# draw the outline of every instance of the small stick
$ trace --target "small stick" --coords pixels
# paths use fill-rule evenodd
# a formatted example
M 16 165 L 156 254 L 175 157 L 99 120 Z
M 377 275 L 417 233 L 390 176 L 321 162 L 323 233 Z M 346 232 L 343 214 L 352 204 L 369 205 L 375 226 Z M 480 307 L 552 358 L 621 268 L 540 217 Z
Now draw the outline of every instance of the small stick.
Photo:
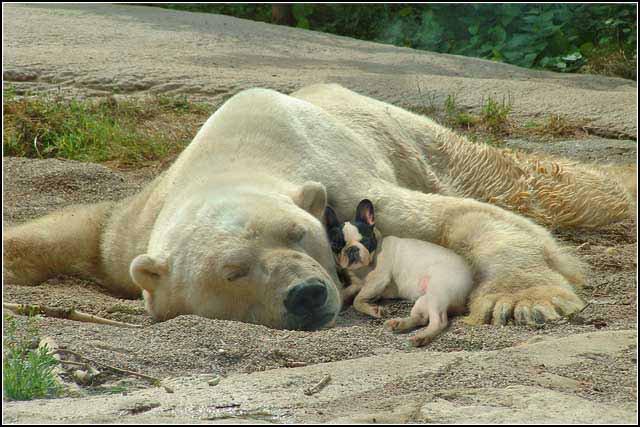
M 15 313 L 21 315 L 31 315 L 35 313 L 49 317 L 65 319 L 84 322 L 109 325 L 122 327 L 137 328 L 141 328 L 144 326 L 121 322 L 100 317 L 72 309 L 51 308 L 38 305 L 33 305 L 9 303 L 3 303 L 3 308 L 10 310 Z
M 69 384 L 64 381 L 61 376 L 65 371 L 59 364 L 52 369 L 52 373 L 54 376 L 55 381 L 59 387 L 65 390 L 72 395 L 82 395 L 80 388 L 75 384 Z M 50 336 L 46 336 L 40 340 L 38 347 L 40 349 L 46 349 L 47 353 L 51 355 L 60 363 L 64 362 L 57 353 L 59 349 L 57 342 Z
M 326 375 L 322 380 L 313 386 L 304 390 L 304 394 L 310 396 L 319 392 L 329 383 L 331 379 L 331 375 Z
M 87 363 L 83 362 L 78 362 L 66 360 L 59 360 L 60 364 L 67 365 L 85 367 L 83 368 L 88 368 L 89 366 Z
M 589 307 L 592 303 L 590 301 L 588 302 L 587 302 L 583 308 L 576 312 L 571 314 L 570 316 L 574 316 L 585 311 L 585 309 Z
M 590 245 L 589 244 L 589 242 L 585 242 L 576 247 L 576 250 L 580 250 L 586 246 Z
M 289 368 L 302 367 L 307 366 L 307 364 L 306 362 L 294 361 L 286 361 L 285 363 L 285 367 Z
M 71 350 L 65 349 L 55 349 L 55 352 L 61 352 L 70 354 L 75 356 L 88 362 L 93 364 L 100 365 L 108 369 L 118 372 L 142 378 L 147 380 L 151 382 L 152 384 L 157 385 L 161 385 L 161 380 L 157 378 L 149 376 L 144 374 L 115 367 L 102 362 L 97 361 L 89 358 L 81 354 Z

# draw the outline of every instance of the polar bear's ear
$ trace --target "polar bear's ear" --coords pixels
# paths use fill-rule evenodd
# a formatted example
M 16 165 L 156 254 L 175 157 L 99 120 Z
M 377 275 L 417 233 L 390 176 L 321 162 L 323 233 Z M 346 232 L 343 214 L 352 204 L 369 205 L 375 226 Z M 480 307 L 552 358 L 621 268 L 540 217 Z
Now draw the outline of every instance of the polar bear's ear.
M 325 187 L 318 182 L 308 181 L 292 196 L 293 201 L 301 208 L 308 212 L 318 219 L 322 219 L 327 202 L 327 195 Z
M 143 289 L 151 293 L 157 288 L 159 281 L 167 272 L 167 268 L 164 264 L 157 261 L 151 257 L 145 254 L 136 257 L 132 262 L 130 266 L 130 274 L 134 282 Z

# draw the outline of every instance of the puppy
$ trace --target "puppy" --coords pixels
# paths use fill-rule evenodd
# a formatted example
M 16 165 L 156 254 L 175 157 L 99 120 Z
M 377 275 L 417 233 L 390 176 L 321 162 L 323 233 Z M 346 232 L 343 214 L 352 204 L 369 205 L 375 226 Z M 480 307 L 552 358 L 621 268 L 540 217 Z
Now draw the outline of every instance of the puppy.
M 373 260 L 374 255 L 381 237 L 380 233 L 373 225 L 372 218 L 368 219 L 361 216 L 369 212 L 363 209 L 358 209 L 353 222 L 341 222 L 332 208 L 327 206 L 324 213 L 324 224 L 334 257 L 339 277 L 344 286 L 342 291 L 343 307 L 351 304 L 363 285 L 363 278 L 370 270 L 369 266 Z
M 389 319 L 384 326 L 394 332 L 405 332 L 418 327 L 428 325 L 413 336 L 410 341 L 416 346 L 422 346 L 433 340 L 448 324 L 448 313 L 459 314 L 465 311 L 467 298 L 472 288 L 472 272 L 464 259 L 449 249 L 428 242 L 412 239 L 403 239 L 391 236 L 383 238 L 375 227 L 374 205 L 366 199 L 359 202 L 353 222 L 340 222 L 332 208 L 327 207 L 324 215 L 327 232 L 338 267 L 347 270 L 352 283 L 343 290 L 343 298 L 355 297 L 353 304 L 356 310 L 377 318 L 382 316 L 382 308 L 370 302 L 380 298 L 400 298 L 415 301 L 409 317 Z

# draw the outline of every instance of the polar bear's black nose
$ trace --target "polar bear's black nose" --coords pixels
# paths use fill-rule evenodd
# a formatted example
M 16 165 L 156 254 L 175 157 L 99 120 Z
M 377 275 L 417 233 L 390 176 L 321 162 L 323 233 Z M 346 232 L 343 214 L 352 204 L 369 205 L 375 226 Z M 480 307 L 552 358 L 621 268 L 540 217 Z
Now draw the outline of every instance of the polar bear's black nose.
M 327 298 L 327 286 L 321 281 L 317 279 L 311 279 L 294 286 L 289 291 L 285 299 L 284 304 L 288 311 L 294 314 L 300 315 L 310 314 L 325 305 Z

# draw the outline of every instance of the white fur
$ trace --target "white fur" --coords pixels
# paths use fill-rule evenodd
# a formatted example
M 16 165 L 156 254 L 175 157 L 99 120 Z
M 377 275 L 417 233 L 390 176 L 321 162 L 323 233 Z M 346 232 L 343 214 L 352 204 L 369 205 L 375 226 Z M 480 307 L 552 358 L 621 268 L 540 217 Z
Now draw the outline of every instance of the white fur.
M 469 320 L 476 323 L 514 319 L 521 323 L 530 322 L 538 311 L 545 320 L 578 311 L 584 305 L 570 286 L 582 281 L 576 260 L 564 252 L 546 229 L 520 216 L 492 205 L 455 196 L 469 193 L 467 186 L 482 187 L 487 182 L 512 179 L 501 169 L 461 181 L 449 174 L 488 156 L 497 164 L 507 155 L 497 150 L 486 153 L 468 149 L 472 144 L 428 119 L 335 85 L 318 85 L 302 89 L 289 96 L 267 89 L 248 89 L 228 100 L 201 128 L 193 140 L 171 167 L 138 194 L 123 201 L 71 208 L 4 231 L 4 277 L 18 283 L 37 283 L 60 272 L 94 277 L 108 288 L 130 296 L 140 295 L 143 286 L 150 311 L 159 320 L 190 312 L 209 317 L 258 322 L 275 327 L 286 327 L 283 302 L 288 288 L 313 276 L 328 282 L 328 306 L 337 313 L 339 306 L 335 265 L 318 215 L 327 199 L 341 217 L 351 217 L 357 202 L 368 197 L 377 208 L 377 225 L 383 234 L 435 242 L 456 251 L 471 265 L 477 284 L 471 295 Z M 228 281 L 229 271 L 248 268 L 249 274 L 237 280 Z M 598 211 L 607 207 L 594 203 L 580 208 Z M 598 186 L 597 181 L 579 181 L 576 186 Z M 151 276 L 145 266 L 164 266 Z M 148 262 L 132 265 L 132 261 L 145 254 Z M 135 284 L 138 273 L 144 274 L 143 283 Z M 292 230 L 302 239 L 291 242 Z
M 407 299 L 416 303 L 413 308 L 410 317 L 405 319 L 394 319 L 386 323 L 396 330 L 399 323 L 407 324 L 402 331 L 429 323 L 429 328 L 417 334 L 421 339 L 418 344 L 422 345 L 442 331 L 447 325 L 447 313 L 464 313 L 467 298 L 472 289 L 473 278 L 471 269 L 461 257 L 452 251 L 432 243 L 411 239 L 402 239 L 391 236 L 384 238 L 377 252 L 375 267 L 370 270 L 364 279 L 363 287 L 354 302 L 354 308 L 366 314 L 373 314 L 377 317 L 380 313 L 379 309 L 368 302 L 380 297 Z

